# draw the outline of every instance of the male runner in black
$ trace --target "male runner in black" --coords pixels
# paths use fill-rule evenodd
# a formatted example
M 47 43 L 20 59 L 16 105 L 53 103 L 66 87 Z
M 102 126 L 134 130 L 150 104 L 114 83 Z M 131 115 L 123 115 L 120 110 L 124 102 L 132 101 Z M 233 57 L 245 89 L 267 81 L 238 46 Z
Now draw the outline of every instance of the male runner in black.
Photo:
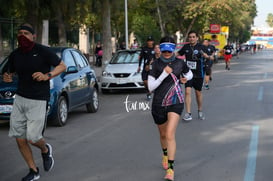
M 212 71 L 212 67 L 214 58 L 214 55 L 216 50 L 214 46 L 210 44 L 210 40 L 208 39 L 204 39 L 203 44 L 204 45 L 206 49 L 205 52 L 209 57 L 208 59 L 205 59 L 205 89 L 208 90 L 209 88 L 209 83 Z
M 39 170 L 35 162 L 30 145 L 32 145 L 40 149 L 43 160 L 44 171 L 49 171 L 53 168 L 54 162 L 52 154 L 52 146 L 46 142 L 43 136 L 43 130 L 45 125 L 47 102 L 50 98 L 50 84 L 49 80 L 54 77 L 65 71 L 66 67 L 63 61 L 53 52 L 49 48 L 34 42 L 36 35 L 32 26 L 31 24 L 25 23 L 18 27 L 17 39 L 19 47 L 12 52 L 9 56 L 9 60 L 3 74 L 3 82 L 13 82 L 12 76 L 15 72 L 18 77 L 18 86 L 13 105 L 13 109 L 10 118 L 10 126 L 9 137 L 15 137 L 18 147 L 29 168 L 29 172 L 26 176 L 22 178 L 22 181 L 29 181 L 38 180 L 40 177 Z M 52 70 L 51 67 L 55 67 Z
M 228 43 L 225 47 L 224 45 L 223 51 L 224 49 L 224 57 L 226 65 L 226 69 L 229 70 L 230 70 L 230 62 L 232 58 L 232 53 L 234 49 L 232 45 L 228 42 Z
M 204 58 L 209 58 L 209 56 L 205 53 L 206 49 L 202 44 L 198 43 L 198 36 L 197 32 L 193 31 L 190 31 L 188 35 L 189 43 L 189 44 L 184 45 L 183 48 L 178 51 L 178 54 L 187 56 L 186 57 L 186 61 L 188 66 L 191 70 L 193 73 L 193 79 L 192 79 L 185 84 L 186 91 L 185 95 L 186 113 L 184 117 L 183 116 L 183 120 L 187 121 L 191 121 L 192 120 L 191 109 L 191 94 L 192 86 L 195 90 L 198 107 L 198 117 L 201 121 L 205 119 L 204 115 L 202 111 L 202 91 L 204 76 Z
M 154 49 L 154 39 L 150 35 L 147 39 L 147 45 L 143 47 L 142 48 L 141 53 L 139 57 L 139 66 L 137 72 L 140 72 L 142 63 L 142 61 L 144 61 L 143 65 L 142 74 L 142 79 L 144 83 L 144 85 L 148 92 L 147 95 L 147 100 L 150 100 L 151 98 L 151 92 L 148 91 L 148 84 L 147 82 L 150 69 L 150 66 L 152 61 L 154 57 L 155 52 Z

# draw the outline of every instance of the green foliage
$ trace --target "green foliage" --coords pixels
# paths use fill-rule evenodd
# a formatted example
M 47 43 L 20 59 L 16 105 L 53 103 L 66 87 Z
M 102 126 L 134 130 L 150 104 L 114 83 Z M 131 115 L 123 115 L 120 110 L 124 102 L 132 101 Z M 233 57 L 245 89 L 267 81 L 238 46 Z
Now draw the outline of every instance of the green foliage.
M 185 35 L 186 32 L 192 29 L 196 30 L 201 34 L 209 30 L 209 24 L 216 23 L 230 27 L 230 38 L 234 41 L 244 41 L 246 36 L 241 36 L 246 32 L 250 32 L 250 28 L 257 13 L 255 1 L 251 0 L 162 0 L 158 0 L 158 5 L 155 0 L 128 0 L 129 33 L 134 32 L 141 43 L 145 42 L 147 35 L 153 35 L 158 42 L 161 35 L 161 29 L 163 28 L 164 34 L 174 35 L 175 32 L 179 30 Z M 76 34 L 76 30 L 84 24 L 92 31 L 97 33 L 102 31 L 102 23 L 103 25 L 102 12 L 103 8 L 102 1 L 91 0 L 10 0 L 0 0 L 1 5 L 0 10 L 0 17 L 4 17 L 8 18 L 13 17 L 25 21 L 31 21 L 35 26 L 40 27 L 43 19 L 49 19 L 51 25 L 58 28 L 57 23 L 56 17 L 61 14 L 65 28 L 68 33 L 68 40 L 77 41 Z M 124 19 L 124 0 L 111 0 L 111 19 L 112 35 L 119 39 L 124 39 L 125 26 Z M 273 15 L 269 14 L 267 22 L 270 26 L 273 26 Z M 162 22 L 159 21 L 158 9 L 160 12 Z M 54 29 L 54 34 L 59 29 Z M 55 35 L 54 39 L 59 38 Z M 51 41 L 58 42 L 56 39 Z M 4 37 L 6 34 L 4 29 L 4 31 Z
M 159 30 L 155 20 L 152 16 L 142 15 L 136 15 L 132 18 L 131 27 L 133 28 L 130 28 L 134 31 L 137 38 L 139 42 L 145 43 L 148 36 L 153 36 L 153 37 L 157 43 L 158 42 L 160 38 L 160 30 Z
M 267 20 L 266 21 L 270 27 L 273 27 L 273 14 L 271 13 L 270 12 L 267 16 Z

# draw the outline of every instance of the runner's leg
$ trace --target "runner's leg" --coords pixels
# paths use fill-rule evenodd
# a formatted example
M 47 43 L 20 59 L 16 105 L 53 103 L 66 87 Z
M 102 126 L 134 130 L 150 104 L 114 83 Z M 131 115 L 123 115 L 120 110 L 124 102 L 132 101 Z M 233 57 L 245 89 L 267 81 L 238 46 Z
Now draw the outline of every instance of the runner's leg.
M 191 96 L 191 92 L 192 88 L 190 87 L 186 87 L 185 90 L 186 88 L 185 93 L 185 99 L 186 111 L 187 113 L 191 113 L 191 100 L 192 102 Z
M 37 172 L 37 168 L 33 158 L 32 149 L 31 151 L 30 145 L 29 145 L 27 140 L 26 139 L 16 138 L 16 141 L 19 149 L 21 153 L 29 168 L 33 169 L 36 173 Z
M 176 130 L 177 127 L 179 122 L 180 116 L 179 114 L 173 112 L 169 112 L 168 114 L 168 118 L 166 130 L 166 136 L 168 152 L 168 158 L 169 160 L 173 160 L 175 159 L 176 147 L 176 142 L 175 138 Z
M 161 146 L 163 149 L 167 148 L 167 144 L 166 135 L 167 121 L 166 123 L 159 125 L 158 126 L 160 136 L 160 140 Z
M 196 99 L 198 107 L 198 111 L 202 111 L 202 98 L 203 100 L 202 92 L 197 90 L 195 90 L 196 95 Z
M 36 147 L 40 149 L 41 151 L 41 153 L 47 153 L 48 152 L 48 148 L 46 147 L 46 143 L 44 139 L 43 138 L 38 141 L 39 142 L 34 143 L 30 141 L 31 144 Z

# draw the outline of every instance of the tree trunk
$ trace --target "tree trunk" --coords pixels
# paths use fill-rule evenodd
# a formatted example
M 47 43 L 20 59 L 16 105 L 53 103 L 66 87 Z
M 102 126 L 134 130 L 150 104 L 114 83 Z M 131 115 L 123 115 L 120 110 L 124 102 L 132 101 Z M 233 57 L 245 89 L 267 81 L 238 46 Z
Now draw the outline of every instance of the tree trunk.
M 161 11 L 159 5 L 159 0 L 156 0 L 157 11 L 159 19 L 159 22 L 161 30 L 161 36 L 164 37 L 165 35 L 166 34 L 164 25 L 162 20 Z
M 184 42 L 187 40 L 188 36 L 188 34 L 191 30 L 195 22 L 197 17 L 194 17 L 191 22 L 188 28 L 187 27 L 187 31 L 184 37 Z
M 33 27 L 35 31 L 36 35 L 36 39 L 34 40 L 38 43 L 41 43 L 42 37 L 42 22 L 39 15 L 40 13 L 39 1 L 32 1 L 28 4 L 27 9 L 27 13 L 26 18 L 27 22 L 31 23 L 34 27 Z
M 57 12 L 57 17 L 58 29 L 59 45 L 60 46 L 65 46 L 67 45 L 67 41 L 66 34 L 65 26 L 62 14 L 62 12 L 58 11 Z
M 103 0 L 103 17 L 102 19 L 104 20 L 103 23 L 103 57 L 102 61 L 105 62 L 106 60 L 110 60 L 112 56 L 111 36 L 111 12 L 110 1 L 108 0 Z
M 91 51 L 92 55 L 93 65 L 97 64 L 96 63 L 95 50 L 95 45 L 96 47 L 95 42 L 95 32 L 93 28 L 92 33 L 92 48 L 91 46 L 92 50 L 91 48 L 92 52 Z

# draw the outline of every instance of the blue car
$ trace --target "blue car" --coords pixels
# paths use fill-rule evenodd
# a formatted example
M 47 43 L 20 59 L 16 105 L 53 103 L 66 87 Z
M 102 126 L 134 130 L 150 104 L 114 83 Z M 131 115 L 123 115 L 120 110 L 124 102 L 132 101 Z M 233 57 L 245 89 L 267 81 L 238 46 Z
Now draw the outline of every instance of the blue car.
M 94 71 L 91 67 L 88 61 L 84 55 L 79 51 L 73 48 L 63 47 L 51 47 L 50 49 L 54 52 L 63 60 L 67 67 L 66 71 L 50 80 L 50 94 L 51 92 L 50 100 L 48 103 L 48 121 L 58 126 L 64 126 L 67 122 L 68 117 L 68 113 L 72 110 L 81 106 L 85 105 L 88 113 L 93 113 L 98 111 L 99 105 L 98 91 L 99 89 L 97 79 Z M 17 87 L 17 79 L 15 74 L 12 83 L 7 83 L 3 82 L 2 77 L 0 77 L 0 120 L 9 120 L 13 102 L 15 94 Z M 0 74 L 3 75 L 3 68 L 9 59 L 7 57 L 0 65 Z

